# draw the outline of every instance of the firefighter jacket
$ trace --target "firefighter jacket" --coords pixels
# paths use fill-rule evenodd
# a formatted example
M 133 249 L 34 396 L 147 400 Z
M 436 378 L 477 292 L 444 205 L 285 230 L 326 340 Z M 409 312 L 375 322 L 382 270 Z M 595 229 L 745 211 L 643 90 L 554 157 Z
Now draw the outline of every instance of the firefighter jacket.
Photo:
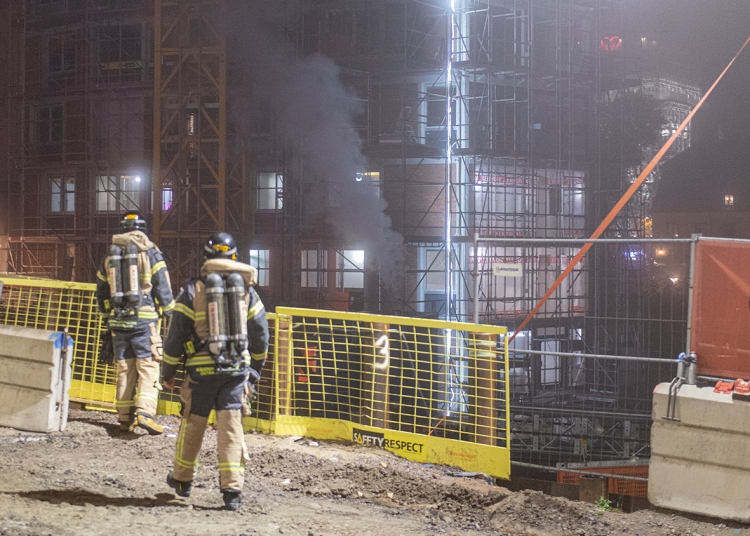
M 140 325 L 157 321 L 160 315 L 170 315 L 175 305 L 175 301 L 172 293 L 170 277 L 162 254 L 156 245 L 141 231 L 133 231 L 125 233 L 114 235 L 111 242 L 124 248 L 129 243 L 133 243 L 137 246 L 139 251 L 137 261 L 142 297 L 139 307 L 135 311 L 131 311 L 127 314 L 117 316 L 113 314 L 113 309 L 110 299 L 110 285 L 107 277 L 109 256 L 106 256 L 97 274 L 97 283 L 96 296 L 100 312 L 110 328 L 120 330 L 131 330 Z
M 189 374 L 197 381 L 202 377 L 223 374 L 239 375 L 249 373 L 249 381 L 254 384 L 259 378 L 267 356 L 269 337 L 268 323 L 265 308 L 256 291 L 251 287 L 257 283 L 257 272 L 255 268 L 246 264 L 227 259 L 213 259 L 205 261 L 201 269 L 201 279 L 191 279 L 180 292 L 172 317 L 168 334 L 164 344 L 163 379 L 173 378 L 179 365 L 183 361 Z M 209 333 L 206 293 L 203 277 L 211 273 L 218 273 L 225 276 L 236 272 L 243 277 L 247 290 L 245 297 L 247 305 L 247 329 L 249 354 L 236 368 L 227 370 L 218 370 L 214 368 L 214 361 L 208 350 L 206 343 Z

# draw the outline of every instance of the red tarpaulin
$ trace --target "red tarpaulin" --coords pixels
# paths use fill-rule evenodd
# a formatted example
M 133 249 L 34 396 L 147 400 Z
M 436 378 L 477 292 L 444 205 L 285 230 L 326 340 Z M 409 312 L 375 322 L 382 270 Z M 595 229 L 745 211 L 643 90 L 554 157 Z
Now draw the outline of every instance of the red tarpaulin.
M 696 244 L 690 343 L 690 349 L 698 354 L 698 374 L 731 378 L 750 378 L 750 243 L 737 241 L 701 239 Z

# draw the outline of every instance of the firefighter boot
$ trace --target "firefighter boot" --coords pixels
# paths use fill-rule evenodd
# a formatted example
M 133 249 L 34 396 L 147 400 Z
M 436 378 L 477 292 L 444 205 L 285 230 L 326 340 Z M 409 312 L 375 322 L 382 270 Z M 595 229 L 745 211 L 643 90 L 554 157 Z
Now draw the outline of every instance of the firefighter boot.
M 137 412 L 136 417 L 135 425 L 144 429 L 151 435 L 157 435 L 163 433 L 163 427 L 154 421 L 153 416 L 146 413 L 141 412 Z
M 234 511 L 238 510 L 241 504 L 241 491 L 232 489 L 225 489 L 227 490 L 222 490 L 223 498 L 226 510 Z
M 174 489 L 177 495 L 183 497 L 189 497 L 191 492 L 192 482 L 190 481 L 187 482 L 179 481 L 173 478 L 173 473 L 170 471 L 167 476 L 166 482 L 170 487 Z
M 119 425 L 119 430 L 122 432 L 132 432 L 135 426 L 135 413 L 134 408 L 130 408 L 129 416 L 125 417 L 120 416 L 120 420 L 118 421 Z

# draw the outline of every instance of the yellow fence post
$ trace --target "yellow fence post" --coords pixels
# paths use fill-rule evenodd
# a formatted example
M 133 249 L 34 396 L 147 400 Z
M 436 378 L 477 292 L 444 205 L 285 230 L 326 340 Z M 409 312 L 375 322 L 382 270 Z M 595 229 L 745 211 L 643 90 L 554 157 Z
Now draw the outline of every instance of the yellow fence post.
M 470 391 L 469 396 L 475 411 L 475 441 L 480 444 L 496 445 L 496 416 L 494 383 L 497 372 L 496 334 L 476 332 L 470 334 L 469 341 L 469 363 Z
M 276 406 L 276 416 L 283 415 L 291 415 L 291 401 L 292 395 L 291 391 L 293 384 L 291 326 L 292 318 L 282 314 L 278 314 L 276 318 L 276 328 L 275 332 L 276 336 L 276 391 L 277 395 Z

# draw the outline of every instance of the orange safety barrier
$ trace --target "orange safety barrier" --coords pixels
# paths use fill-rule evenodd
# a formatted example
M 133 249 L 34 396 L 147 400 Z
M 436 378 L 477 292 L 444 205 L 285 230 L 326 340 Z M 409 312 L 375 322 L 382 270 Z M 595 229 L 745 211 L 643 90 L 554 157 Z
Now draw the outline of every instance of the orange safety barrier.
M 595 473 L 605 473 L 608 477 L 608 490 L 610 494 L 625 495 L 639 497 L 647 497 L 648 493 L 648 482 L 636 480 L 621 479 L 614 475 L 629 476 L 643 478 L 648 478 L 649 470 L 649 466 L 645 464 L 641 465 L 613 466 L 586 466 L 576 467 L 577 470 Z M 579 485 L 582 474 L 563 471 L 557 471 L 557 482 L 567 484 Z
M 696 242 L 693 287 L 692 313 L 690 327 L 690 349 L 698 355 L 698 374 L 727 378 L 750 378 L 750 242 L 705 238 L 701 238 Z

